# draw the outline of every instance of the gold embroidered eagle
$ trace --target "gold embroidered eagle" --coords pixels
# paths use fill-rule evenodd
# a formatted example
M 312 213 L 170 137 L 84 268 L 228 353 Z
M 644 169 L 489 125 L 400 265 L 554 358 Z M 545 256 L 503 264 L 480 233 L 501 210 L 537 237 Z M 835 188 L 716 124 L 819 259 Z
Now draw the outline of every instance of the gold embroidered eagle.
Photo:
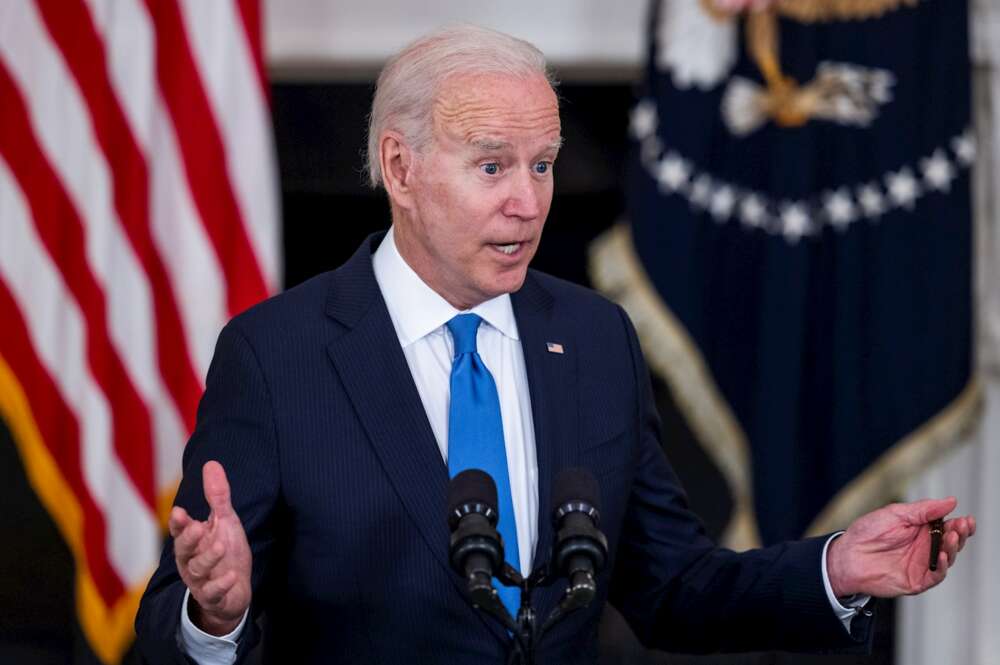
M 748 51 L 760 70 L 767 86 L 767 90 L 748 90 L 730 104 L 745 105 L 743 122 L 750 131 L 768 117 L 781 126 L 790 127 L 801 126 L 813 118 L 827 117 L 831 109 L 846 98 L 857 97 L 857 89 L 852 90 L 845 81 L 834 72 L 821 72 L 808 84 L 802 85 L 781 71 L 778 17 L 805 23 L 864 20 L 873 19 L 906 6 L 916 6 L 921 0 L 701 0 L 703 6 L 710 15 L 721 20 L 730 20 L 740 13 L 746 13 L 746 39 Z

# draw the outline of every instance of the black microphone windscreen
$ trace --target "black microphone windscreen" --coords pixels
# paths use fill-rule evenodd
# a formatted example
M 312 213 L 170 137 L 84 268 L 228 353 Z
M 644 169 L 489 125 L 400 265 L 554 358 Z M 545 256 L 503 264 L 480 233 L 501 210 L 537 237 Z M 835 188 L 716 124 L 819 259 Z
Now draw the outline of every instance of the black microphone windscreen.
M 590 471 L 580 467 L 562 469 L 556 476 L 553 487 L 553 507 L 557 509 L 569 502 L 583 502 L 600 511 L 600 495 L 598 483 Z
M 450 514 L 463 505 L 471 503 L 483 503 L 496 512 L 498 502 L 496 484 L 490 475 L 479 469 L 468 469 L 458 474 L 451 480 L 448 497 L 448 510 Z

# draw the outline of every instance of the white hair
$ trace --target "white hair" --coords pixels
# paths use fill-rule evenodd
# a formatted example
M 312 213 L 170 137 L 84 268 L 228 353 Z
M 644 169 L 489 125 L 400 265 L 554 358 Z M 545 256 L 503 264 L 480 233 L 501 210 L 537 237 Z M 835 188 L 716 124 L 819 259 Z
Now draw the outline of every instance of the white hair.
M 492 30 L 472 25 L 462 24 L 441 29 L 416 40 L 390 59 L 383 68 L 377 81 L 369 122 L 366 160 L 370 184 L 375 189 L 383 183 L 379 156 L 379 141 L 383 132 L 390 129 L 400 132 L 413 150 L 419 152 L 428 145 L 432 137 L 431 113 L 435 99 L 443 82 L 452 75 L 498 73 L 522 77 L 541 75 L 555 88 L 556 81 L 547 67 L 544 56 L 539 49 L 526 41 Z

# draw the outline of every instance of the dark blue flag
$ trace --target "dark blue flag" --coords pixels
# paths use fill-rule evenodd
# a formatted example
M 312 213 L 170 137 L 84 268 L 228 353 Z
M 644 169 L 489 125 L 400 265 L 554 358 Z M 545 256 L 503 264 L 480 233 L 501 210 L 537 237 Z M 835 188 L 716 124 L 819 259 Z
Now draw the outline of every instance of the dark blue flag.
M 627 193 L 629 222 L 606 235 L 594 249 L 594 282 L 625 305 L 635 321 L 652 367 L 665 378 L 694 433 L 713 455 L 730 484 L 736 508 L 726 539 L 737 547 L 842 528 L 857 514 L 898 496 L 905 481 L 945 449 L 975 412 L 979 390 L 971 369 L 971 233 L 970 170 L 973 160 L 966 2 L 954 0 L 778 0 L 763 11 L 730 15 L 717 8 L 723 0 L 668 0 L 651 12 L 647 79 L 632 117 L 633 146 Z

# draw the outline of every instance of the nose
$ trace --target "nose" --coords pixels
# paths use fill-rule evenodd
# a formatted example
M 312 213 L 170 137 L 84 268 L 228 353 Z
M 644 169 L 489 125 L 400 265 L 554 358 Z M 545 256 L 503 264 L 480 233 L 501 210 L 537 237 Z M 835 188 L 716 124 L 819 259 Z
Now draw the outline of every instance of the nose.
M 503 212 L 506 216 L 520 218 L 526 221 L 534 220 L 541 215 L 546 197 L 551 197 L 551 192 L 545 182 L 533 177 L 528 169 L 520 170 L 510 180 L 510 187 L 507 198 L 503 207 Z

